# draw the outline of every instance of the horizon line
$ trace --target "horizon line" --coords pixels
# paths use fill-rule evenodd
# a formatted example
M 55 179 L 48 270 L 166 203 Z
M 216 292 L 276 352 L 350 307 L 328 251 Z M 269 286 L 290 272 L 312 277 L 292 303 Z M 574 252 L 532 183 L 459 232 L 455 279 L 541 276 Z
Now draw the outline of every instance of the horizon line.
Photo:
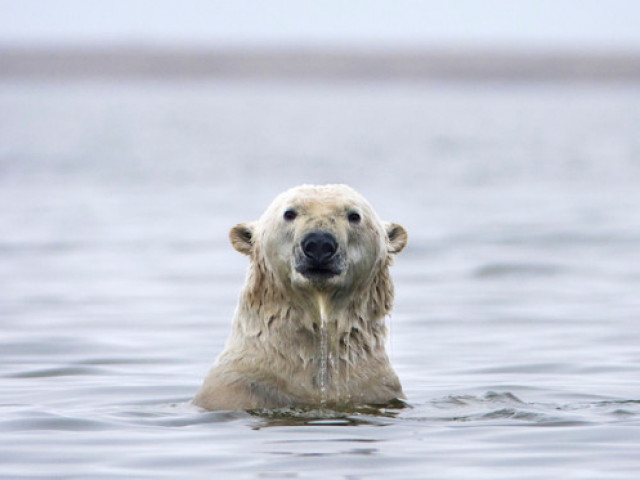
M 358 46 L 331 47 L 313 46 L 208 46 L 122 44 L 49 46 L 17 45 L 0 44 L 0 79 L 16 79 L 63 80 L 105 78 L 111 79 L 142 78 L 176 79 L 230 78 L 311 80 L 411 80 L 415 81 L 464 80 L 527 81 L 640 82 L 640 51 L 613 49 L 586 50 L 576 49 L 503 48 L 439 46 L 409 48 Z

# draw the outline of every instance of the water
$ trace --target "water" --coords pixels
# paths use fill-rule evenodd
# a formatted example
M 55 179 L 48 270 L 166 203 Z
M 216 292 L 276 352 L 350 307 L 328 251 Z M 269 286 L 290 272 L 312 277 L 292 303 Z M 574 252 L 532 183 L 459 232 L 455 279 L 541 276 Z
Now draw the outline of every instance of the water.
M 150 84 L 148 83 L 0 84 L 0 477 L 4 478 L 346 478 L 632 479 L 640 468 L 640 92 L 635 86 L 482 85 L 218 83 Z M 227 232 L 237 222 L 255 219 L 276 194 L 296 183 L 347 182 L 367 196 L 382 217 L 403 224 L 409 232 L 409 244 L 392 269 L 397 289 L 388 350 L 412 407 L 378 412 L 284 411 L 259 414 L 201 411 L 188 404 L 225 340 L 247 262 L 228 245 Z

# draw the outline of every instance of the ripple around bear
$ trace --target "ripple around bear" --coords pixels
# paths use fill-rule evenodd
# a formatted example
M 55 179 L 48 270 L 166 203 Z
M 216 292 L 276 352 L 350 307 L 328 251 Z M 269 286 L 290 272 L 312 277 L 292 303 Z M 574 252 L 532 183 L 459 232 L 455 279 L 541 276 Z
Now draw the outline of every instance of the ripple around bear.
M 239 224 L 231 229 L 230 238 L 233 247 L 250 258 L 249 269 L 226 345 L 192 402 L 196 405 L 211 410 L 320 406 L 345 407 L 386 404 L 405 395 L 385 351 L 386 333 L 385 316 L 390 313 L 393 299 L 393 285 L 389 273 L 392 257 L 406 246 L 407 234 L 401 225 L 381 221 L 366 200 L 352 189 L 344 185 L 311 186 L 303 185 L 280 194 L 257 222 Z

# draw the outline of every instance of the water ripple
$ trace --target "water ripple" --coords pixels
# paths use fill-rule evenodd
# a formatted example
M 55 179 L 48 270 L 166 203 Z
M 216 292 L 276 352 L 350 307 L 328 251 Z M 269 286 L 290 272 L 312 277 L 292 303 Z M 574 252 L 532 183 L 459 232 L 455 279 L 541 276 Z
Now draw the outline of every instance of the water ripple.
M 85 375 L 89 376 L 94 375 L 103 375 L 107 374 L 107 370 L 99 368 L 93 367 L 70 366 L 66 367 L 59 367 L 24 371 L 6 376 L 9 378 L 42 378 L 51 377 L 68 376 Z
M 557 275 L 563 272 L 565 269 L 558 265 L 548 264 L 524 263 L 490 263 L 476 269 L 473 275 L 478 278 L 490 279 L 508 277 L 545 277 Z
M 490 391 L 481 396 L 469 395 L 452 395 L 415 406 L 415 411 L 404 414 L 400 418 L 407 420 L 417 420 L 423 422 L 452 424 L 459 423 L 486 423 L 497 422 L 504 425 L 520 425 L 524 424 L 544 426 L 604 424 L 634 421 L 640 419 L 640 400 L 617 400 L 560 404 L 533 402 L 525 402 L 511 392 L 498 392 Z

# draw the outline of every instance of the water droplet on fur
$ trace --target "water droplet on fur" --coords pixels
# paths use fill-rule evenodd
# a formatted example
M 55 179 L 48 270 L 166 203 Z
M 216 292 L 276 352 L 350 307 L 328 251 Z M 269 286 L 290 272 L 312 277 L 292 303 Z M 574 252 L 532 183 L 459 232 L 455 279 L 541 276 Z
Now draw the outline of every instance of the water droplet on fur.
M 320 335 L 320 356 L 319 375 L 319 379 L 321 394 L 321 404 L 324 405 L 327 399 L 326 395 L 328 379 L 328 349 L 327 328 L 327 324 L 324 312 L 322 312 Z
M 319 311 L 321 319 L 320 326 L 320 352 L 318 377 L 321 396 L 321 405 L 325 405 L 327 400 L 328 374 L 328 364 L 329 360 L 328 355 L 328 330 L 326 310 L 325 299 L 320 296 L 319 295 L 318 300 Z
M 338 321 L 335 324 L 334 340 L 332 343 L 332 351 L 330 354 L 332 373 L 332 378 L 334 378 L 333 387 L 335 390 L 335 401 L 339 403 L 341 395 L 342 379 L 340 372 L 341 354 L 341 343 L 338 326 Z
M 351 360 L 350 355 L 351 357 L 350 346 L 350 334 L 348 333 L 345 340 L 345 378 L 347 393 L 347 402 L 350 398 L 350 366 Z

